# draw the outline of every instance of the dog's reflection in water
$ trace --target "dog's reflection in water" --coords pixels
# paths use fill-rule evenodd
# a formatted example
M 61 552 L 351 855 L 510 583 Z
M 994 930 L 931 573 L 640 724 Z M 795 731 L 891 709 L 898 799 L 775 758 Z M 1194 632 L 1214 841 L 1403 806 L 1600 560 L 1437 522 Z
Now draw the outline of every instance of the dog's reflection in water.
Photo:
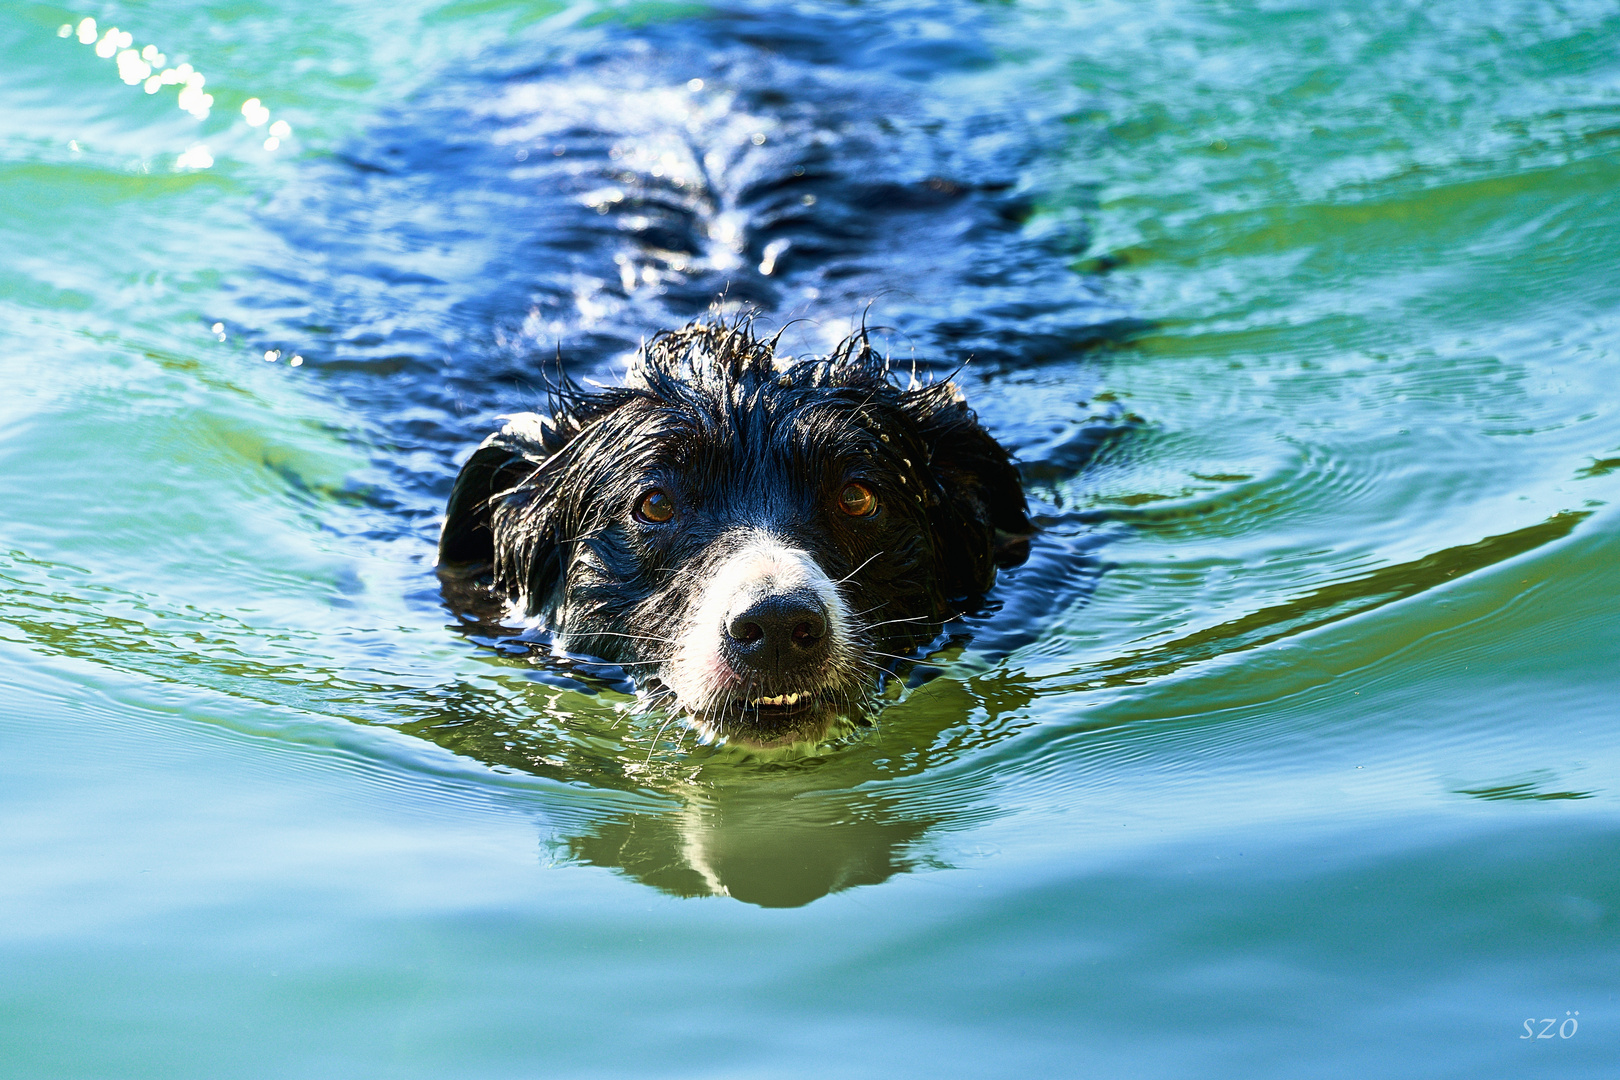
M 983 654 L 962 660 L 980 673 L 963 679 L 961 665 L 912 669 L 936 674 L 883 709 L 860 737 L 832 749 L 692 748 L 692 735 L 657 737 L 657 726 L 626 717 L 621 695 L 561 690 L 551 665 L 492 665 L 496 679 L 460 682 L 435 695 L 436 706 L 401 729 L 504 774 L 530 774 L 550 782 L 522 796 L 523 813 L 534 812 L 548 863 L 605 867 L 672 896 L 723 896 L 763 906 L 799 906 L 840 891 L 952 863 L 949 836 L 998 812 L 980 769 L 958 767 L 1027 728 L 1038 682 L 1017 671 L 986 667 Z
M 463 589 L 468 583 L 550 631 L 556 649 L 620 664 L 633 675 L 650 705 L 685 719 L 704 741 L 768 747 L 817 742 L 871 706 L 878 675 L 892 657 L 909 655 L 992 586 L 997 569 L 1023 561 L 1032 529 L 1017 471 L 950 382 L 901 386 L 860 334 L 823 357 L 782 357 L 744 321 L 699 323 L 655 337 L 641 350 L 622 386 L 589 393 L 565 386 L 551 415 L 519 414 L 475 452 L 456 481 L 440 543 L 440 573 Z
M 685 897 L 724 896 L 765 907 L 794 907 L 855 886 L 877 884 L 916 866 L 916 847 L 935 822 L 900 814 L 882 800 L 865 799 L 858 810 L 832 794 L 798 803 L 763 791 L 753 798 L 694 799 L 668 813 L 629 814 L 598 821 L 590 830 L 561 842 L 559 854 L 568 861 L 611 867 L 664 892 Z

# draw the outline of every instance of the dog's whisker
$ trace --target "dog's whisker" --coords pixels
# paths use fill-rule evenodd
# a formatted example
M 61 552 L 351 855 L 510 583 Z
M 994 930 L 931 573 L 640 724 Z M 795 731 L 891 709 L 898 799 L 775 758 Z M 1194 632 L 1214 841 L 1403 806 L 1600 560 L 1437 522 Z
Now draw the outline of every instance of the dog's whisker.
M 650 763 L 652 757 L 656 751 L 665 730 L 675 717 L 671 716 L 665 720 L 663 724 L 659 727 L 653 739 L 646 758 L 643 763 L 644 767 Z
M 923 658 L 916 654 L 906 655 L 887 652 L 876 649 L 869 649 L 868 652 L 870 656 L 879 656 L 907 662 L 922 662 Z
M 678 644 L 678 638 L 644 634 L 632 634 L 620 632 L 601 630 L 592 631 L 592 636 L 609 637 L 618 637 L 636 640 L 651 641 L 666 644 Z
M 913 617 L 899 618 L 865 624 L 864 629 L 869 630 L 883 626 L 907 623 L 930 623 L 939 621 L 930 616 L 917 616 Z
M 868 565 L 882 555 L 887 553 L 883 551 L 876 551 L 861 563 L 845 577 L 835 580 L 834 585 L 842 584 L 847 582 Z

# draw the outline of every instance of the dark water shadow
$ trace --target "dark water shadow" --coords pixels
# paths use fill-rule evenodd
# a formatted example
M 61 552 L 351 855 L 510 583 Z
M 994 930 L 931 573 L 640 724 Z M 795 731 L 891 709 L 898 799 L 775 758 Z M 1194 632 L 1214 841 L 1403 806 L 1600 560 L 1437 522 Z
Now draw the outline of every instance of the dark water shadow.
M 279 243 L 252 280 L 228 283 L 218 316 L 265 347 L 298 352 L 320 386 L 353 406 L 398 501 L 425 508 L 444 499 L 457 457 L 503 413 L 536 407 L 544 397 L 545 367 L 559 363 L 575 378 L 615 381 L 615 364 L 649 334 L 704 314 L 717 300 L 792 326 L 788 351 L 821 351 L 866 313 L 897 361 L 937 375 L 969 362 L 980 381 L 1037 364 L 1085 367 L 1096 350 L 1137 327 L 1068 263 L 1086 241 L 1076 230 L 1025 230 L 1039 194 L 1030 181 L 1045 146 L 1070 137 L 1060 117 L 1039 117 L 1015 67 L 994 64 L 982 8 L 928 3 L 771 5 L 732 4 L 661 23 L 547 26 L 508 48 L 452 67 L 336 153 L 309 161 L 263 213 Z M 994 402 L 976 402 L 997 427 Z

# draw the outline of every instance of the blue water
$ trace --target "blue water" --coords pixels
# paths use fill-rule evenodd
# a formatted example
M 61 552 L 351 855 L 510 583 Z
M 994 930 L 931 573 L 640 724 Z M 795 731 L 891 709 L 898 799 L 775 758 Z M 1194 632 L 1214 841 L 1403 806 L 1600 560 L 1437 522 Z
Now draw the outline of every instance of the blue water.
M 1248 7 L 1210 4 L 455 3 L 9 6 L 0 15 L 0 675 L 0 1076 L 417 1076 L 1608 1076 L 1616 1059 L 1617 767 L 1620 421 L 1620 14 L 1597 2 Z M 501 650 L 449 614 L 432 568 L 440 512 L 459 463 L 502 414 L 538 405 L 548 364 L 607 383 L 640 340 L 719 301 L 811 353 L 866 318 L 900 370 L 958 376 L 983 421 L 1018 454 L 1040 532 L 1032 555 L 858 737 L 811 756 L 757 759 L 636 714 L 612 674 Z

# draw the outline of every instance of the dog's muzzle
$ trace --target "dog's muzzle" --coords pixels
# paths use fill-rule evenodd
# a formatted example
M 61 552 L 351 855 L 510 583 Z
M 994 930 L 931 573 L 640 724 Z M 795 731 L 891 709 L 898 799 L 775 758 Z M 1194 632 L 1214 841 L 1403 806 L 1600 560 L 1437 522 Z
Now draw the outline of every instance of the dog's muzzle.
M 827 711 L 834 691 L 848 683 L 855 664 L 847 607 L 837 588 L 811 554 L 766 531 L 753 529 L 723 537 L 717 543 L 724 552 L 678 629 L 676 653 L 661 671 L 662 681 L 674 692 L 678 705 L 717 734 L 727 729 L 769 729 L 773 724 L 788 725 L 811 714 Z

